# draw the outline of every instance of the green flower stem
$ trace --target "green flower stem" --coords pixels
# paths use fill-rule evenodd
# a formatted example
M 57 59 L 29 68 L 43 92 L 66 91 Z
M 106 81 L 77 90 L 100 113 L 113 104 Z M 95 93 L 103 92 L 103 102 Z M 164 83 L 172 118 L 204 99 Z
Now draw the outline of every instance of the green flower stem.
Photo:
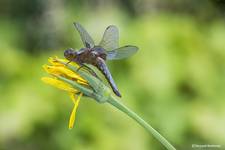
M 167 140 L 150 125 L 139 116 L 138 115 L 128 108 L 123 104 L 117 100 L 116 99 L 115 97 L 110 96 L 108 100 L 106 101 L 109 103 L 126 114 L 133 119 L 143 127 L 149 132 L 160 142 L 169 150 L 176 150 Z
M 143 127 L 149 132 L 160 142 L 169 150 L 176 150 L 166 139 L 145 121 L 135 113 L 120 102 L 118 100 L 117 101 L 115 97 L 111 96 L 111 90 L 106 86 L 105 86 L 103 82 L 87 73 L 81 70 L 79 70 L 79 74 L 85 79 L 87 80 L 89 84 L 93 89 L 90 89 L 86 87 L 68 79 L 60 76 L 57 76 L 57 78 L 71 85 L 76 89 L 77 89 L 86 95 L 93 98 L 94 99 L 98 102 L 100 103 L 104 103 L 107 102 L 123 112 L 133 119 Z M 75 72 L 77 72 L 77 67 L 72 66 L 67 64 L 67 67 Z M 61 63 L 66 65 L 66 63 L 62 62 Z

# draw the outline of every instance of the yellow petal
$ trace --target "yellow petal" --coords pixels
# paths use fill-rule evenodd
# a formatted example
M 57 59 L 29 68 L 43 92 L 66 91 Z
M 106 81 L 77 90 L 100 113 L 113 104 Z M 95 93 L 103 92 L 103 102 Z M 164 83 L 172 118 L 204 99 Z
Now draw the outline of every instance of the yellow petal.
M 76 93 L 79 92 L 70 85 L 66 83 L 55 78 L 46 77 L 42 77 L 41 80 L 47 84 L 49 84 L 62 90 L 68 91 L 68 92 L 72 93 Z
M 69 129 L 72 129 L 74 125 L 76 117 L 76 111 L 80 101 L 80 99 L 82 95 L 82 94 L 81 92 L 77 98 L 76 100 L 73 93 L 73 96 L 71 96 L 73 103 L 74 101 L 74 106 L 70 116 L 69 123 Z
M 79 76 L 79 75 L 65 67 L 66 66 L 57 66 L 43 65 L 44 70 L 48 73 L 51 74 L 55 75 L 66 76 L 68 78 L 70 78 L 74 80 L 80 80 L 87 83 L 86 80 L 85 80 Z
M 55 55 L 55 58 L 51 57 L 48 59 L 48 61 L 51 65 L 58 66 L 64 66 L 64 64 L 58 62 L 57 59 L 58 59 Z M 63 60 L 63 62 L 64 62 L 64 61 Z
M 49 63 L 50 63 L 55 66 L 66 66 L 63 64 L 59 62 L 65 62 L 65 63 L 69 62 L 67 59 L 59 59 L 56 55 L 53 59 L 53 57 L 51 57 L 48 59 Z M 80 66 L 74 62 L 70 62 L 71 65 L 78 67 Z
M 77 80 L 77 82 L 80 84 L 87 85 L 89 84 L 85 81 Z
M 69 93 L 70 95 L 70 97 L 73 103 L 75 104 L 76 101 L 74 93 Z

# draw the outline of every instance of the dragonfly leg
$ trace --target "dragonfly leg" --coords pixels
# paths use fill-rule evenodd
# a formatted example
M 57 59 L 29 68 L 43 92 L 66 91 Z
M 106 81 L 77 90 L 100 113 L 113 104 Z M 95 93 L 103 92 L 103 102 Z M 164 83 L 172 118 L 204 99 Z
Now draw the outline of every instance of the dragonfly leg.
M 66 66 L 69 66 L 67 65 L 73 61 L 70 61 L 66 63 Z
M 76 70 L 78 71 L 82 68 L 84 68 L 91 74 L 100 80 L 101 80 L 98 76 L 93 69 L 88 66 L 84 64 L 81 64 L 79 68 Z

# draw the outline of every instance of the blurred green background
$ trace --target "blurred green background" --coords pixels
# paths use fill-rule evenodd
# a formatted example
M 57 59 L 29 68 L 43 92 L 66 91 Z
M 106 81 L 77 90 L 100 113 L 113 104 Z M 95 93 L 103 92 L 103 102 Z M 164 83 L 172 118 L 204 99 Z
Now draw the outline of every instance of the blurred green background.
M 135 122 L 120 112 L 108 105 L 101 105 L 88 98 L 82 98 L 77 114 L 77 120 L 73 129 L 68 130 L 68 119 L 73 105 L 67 93 L 54 88 L 41 82 L 40 78 L 46 75 L 41 66 L 46 63 L 49 56 L 56 56 L 63 57 L 63 51 L 71 47 L 79 49 L 83 46 L 78 34 L 73 25 L 74 21 L 80 22 L 94 38 L 96 42 L 100 41 L 103 32 L 108 25 L 113 24 L 119 27 L 120 33 L 120 45 L 130 44 L 139 46 L 139 53 L 128 59 L 119 61 L 107 62 L 112 74 L 123 96 L 121 101 L 139 114 L 165 137 L 178 149 L 193 149 L 192 144 L 219 144 L 225 150 L 225 20 L 225 2 L 221 0 L 174 0 L 170 1 L 162 0 L 111 0 L 107 1 L 101 0 L 79 0 L 75 1 L 63 0 L 1 0 L 0 5 L 0 123 L 0 150 L 70 150 L 160 150 L 165 148 Z

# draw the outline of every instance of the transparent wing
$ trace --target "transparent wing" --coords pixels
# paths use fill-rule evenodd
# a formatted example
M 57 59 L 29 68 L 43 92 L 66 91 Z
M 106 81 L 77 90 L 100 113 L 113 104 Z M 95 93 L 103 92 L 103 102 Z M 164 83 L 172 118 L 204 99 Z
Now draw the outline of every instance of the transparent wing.
M 79 33 L 83 43 L 85 47 L 89 48 L 93 48 L 94 46 L 94 42 L 90 35 L 88 33 L 82 26 L 83 25 L 79 25 L 81 24 L 75 22 L 74 25 Z
M 138 48 L 139 47 L 129 45 L 127 46 L 121 47 L 117 49 L 111 51 L 107 51 L 107 59 L 110 60 L 116 60 L 126 58 L 132 55 L 137 52 Z
M 117 49 L 119 46 L 119 32 L 117 27 L 113 25 L 111 25 L 107 27 L 103 35 L 103 37 L 100 43 L 99 42 L 99 46 L 103 47 L 106 50 L 110 50 Z

